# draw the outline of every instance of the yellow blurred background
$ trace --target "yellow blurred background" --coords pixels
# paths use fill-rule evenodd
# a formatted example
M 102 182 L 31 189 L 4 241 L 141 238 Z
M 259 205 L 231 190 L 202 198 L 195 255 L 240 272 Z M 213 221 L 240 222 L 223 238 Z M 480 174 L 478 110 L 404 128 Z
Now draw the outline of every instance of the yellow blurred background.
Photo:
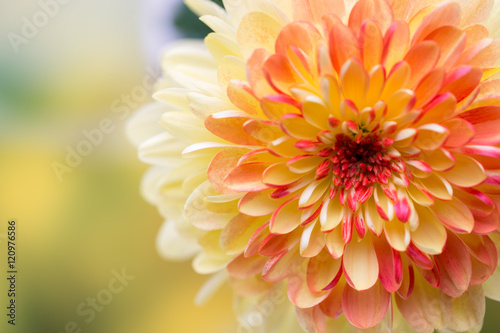
M 215 332 L 235 332 L 230 289 L 226 288 L 202 308 L 194 305 L 195 295 L 207 278 L 193 273 L 190 263 L 170 263 L 160 258 L 155 247 L 156 235 L 163 221 L 155 209 L 142 199 L 139 192 L 140 179 L 147 166 L 138 161 L 136 151 L 125 137 L 124 126 L 128 118 L 112 111 L 113 105 L 126 106 L 126 95 L 138 94 L 146 77 L 149 83 L 158 66 L 159 53 L 164 43 L 178 37 L 173 24 L 173 17 L 181 3 L 177 1 L 101 0 L 73 0 L 52 9 L 55 14 L 27 43 L 16 44 L 20 52 L 15 52 L 8 34 L 12 32 L 23 37 L 24 17 L 33 22 L 44 23 L 39 1 L 0 0 L 0 195 L 0 332 L 45 333 L 73 332 L 73 321 L 84 332 L 104 333 Z M 17 315 L 16 326 L 7 325 L 6 234 L 8 218 L 18 221 L 18 248 Z M 67 145 L 74 150 L 85 137 L 83 133 L 98 128 L 103 119 L 110 119 L 114 130 L 104 135 L 100 144 L 91 147 L 91 152 L 70 172 L 63 173 L 61 182 L 54 171 L 54 161 L 66 165 Z M 115 272 L 121 275 L 122 269 L 135 278 L 109 301 L 106 292 Z M 82 312 L 92 308 L 86 304 L 89 298 L 99 297 L 110 303 L 95 311 L 95 318 L 76 313 L 83 302 Z M 131 102 L 130 112 L 138 104 L 150 103 L 149 91 L 146 96 L 137 95 Z
M 156 235 L 163 221 L 154 208 L 145 203 L 139 193 L 140 177 L 147 167 L 137 160 L 135 150 L 126 138 L 123 128 L 130 114 L 113 112 L 113 106 L 146 104 L 151 99 L 138 94 L 145 78 L 150 79 L 157 71 L 160 51 L 164 44 L 183 35 L 173 24 L 175 15 L 182 20 L 187 19 L 185 15 L 177 15 L 182 5 L 179 0 L 58 0 L 59 7 L 54 5 L 55 0 L 0 0 L 0 202 L 0 332 L 45 333 L 79 332 L 110 333 L 174 333 L 228 333 L 237 331 L 232 309 L 232 294 L 228 287 L 224 287 L 209 303 L 201 307 L 194 306 L 194 297 L 207 277 L 194 274 L 189 263 L 173 263 L 162 260 L 155 249 Z M 9 218 L 18 222 L 17 256 L 17 326 L 7 325 L 6 243 L 5 235 Z M 57 175 L 54 162 L 65 164 L 69 149 L 76 149 L 85 136 L 83 132 L 98 128 L 107 118 L 110 131 L 103 134 L 102 142 L 87 148 L 89 155 L 83 157 L 78 165 Z M 500 328 L 496 315 L 500 313 L 500 305 L 489 301 L 487 322 L 483 332 L 498 332 Z M 109 293 L 110 282 L 124 270 L 133 278 L 119 293 Z M 78 309 L 89 309 L 88 298 L 106 299 L 107 304 L 95 312 L 95 318 L 77 313 Z M 32 37 L 21 40 L 10 33 L 22 36 L 27 21 L 37 20 L 40 26 Z M 42 3 L 50 9 L 54 17 L 40 15 Z M 135 90 L 137 99 L 124 102 Z

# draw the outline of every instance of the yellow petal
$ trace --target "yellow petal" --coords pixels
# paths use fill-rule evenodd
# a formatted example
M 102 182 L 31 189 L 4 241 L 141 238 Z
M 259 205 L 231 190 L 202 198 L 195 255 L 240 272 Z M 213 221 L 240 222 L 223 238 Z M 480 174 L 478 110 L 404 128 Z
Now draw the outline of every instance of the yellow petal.
M 249 58 L 256 49 L 262 48 L 272 52 L 274 51 L 274 45 L 277 37 L 282 26 L 281 24 L 270 16 L 260 11 L 254 11 L 256 12 L 251 12 L 244 16 L 238 28 L 238 44 L 242 53 L 245 58 Z
M 447 235 L 446 231 L 442 224 L 433 213 L 426 208 L 417 205 L 415 208 L 417 212 L 419 220 L 419 225 L 417 229 L 411 233 L 412 242 L 423 252 L 433 255 L 440 254 L 445 246 Z
M 377 282 L 379 273 L 379 268 L 376 253 L 370 237 L 364 237 L 363 239 L 353 240 L 346 245 L 343 260 L 343 265 L 345 273 L 353 288 L 357 290 L 366 290 L 373 286 Z

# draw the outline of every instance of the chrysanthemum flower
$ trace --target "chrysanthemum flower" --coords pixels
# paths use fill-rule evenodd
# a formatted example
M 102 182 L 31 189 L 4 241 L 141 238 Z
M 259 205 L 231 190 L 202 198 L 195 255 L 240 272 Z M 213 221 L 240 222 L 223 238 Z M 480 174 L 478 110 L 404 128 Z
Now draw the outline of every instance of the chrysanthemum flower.
M 500 184 L 500 81 L 494 78 L 500 67 L 500 40 L 489 38 L 489 30 L 496 33 L 498 28 L 486 18 L 499 7 L 491 1 L 375 0 L 268 0 L 224 1 L 225 10 L 206 0 L 186 1 L 215 32 L 207 36 L 204 45 L 195 41 L 180 42 L 166 52 L 163 65 L 165 75 L 155 96 L 158 103 L 139 112 L 130 124 L 131 137 L 140 144 L 140 157 L 154 166 L 144 178 L 145 197 L 159 206 L 167 221 L 157 242 L 167 258 L 187 258 L 195 255 L 194 268 L 201 273 L 229 272 L 231 282 L 239 296 L 242 324 L 266 332 L 292 332 L 288 306 L 293 303 L 300 325 L 306 332 L 366 329 L 431 332 L 436 329 L 454 332 L 478 332 L 484 316 L 484 295 L 500 301 L 500 273 L 498 269 Z M 273 301 L 285 287 L 289 302 Z M 260 313 L 261 323 L 251 324 L 247 315 Z M 218 273 L 210 284 L 215 285 L 227 275 Z M 267 301 L 273 310 L 258 310 Z

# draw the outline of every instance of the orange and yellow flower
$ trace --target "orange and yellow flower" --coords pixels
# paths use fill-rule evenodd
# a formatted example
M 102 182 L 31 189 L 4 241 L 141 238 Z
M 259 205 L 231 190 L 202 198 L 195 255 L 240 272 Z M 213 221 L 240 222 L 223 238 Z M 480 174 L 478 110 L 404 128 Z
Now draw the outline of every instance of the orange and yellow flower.
M 139 112 L 130 123 L 131 138 L 139 144 L 141 159 L 154 165 L 144 179 L 145 197 L 158 206 L 167 220 L 158 240 L 166 258 L 185 258 L 195 255 L 194 266 L 199 273 L 218 273 L 211 282 L 212 286 L 224 280 L 226 270 L 237 293 L 258 303 L 284 287 L 296 310 L 299 325 L 307 332 L 324 332 L 343 327 L 348 331 L 375 327 L 381 331 L 396 327 L 406 331 L 432 332 L 436 329 L 454 332 L 479 331 L 484 313 L 484 295 L 500 301 L 500 272 L 497 267 L 500 244 L 500 82 L 496 73 L 500 68 L 500 41 L 489 36 L 499 28 L 486 19 L 499 8 L 493 1 L 279 0 L 224 1 L 225 10 L 206 0 L 186 1 L 213 30 L 201 45 L 195 41 L 182 41 L 167 51 L 164 61 L 165 78 L 158 83 L 157 103 Z M 269 318 L 261 332 L 279 332 L 284 322 Z M 150 125 L 158 120 L 163 127 Z M 288 305 L 275 306 L 289 311 Z

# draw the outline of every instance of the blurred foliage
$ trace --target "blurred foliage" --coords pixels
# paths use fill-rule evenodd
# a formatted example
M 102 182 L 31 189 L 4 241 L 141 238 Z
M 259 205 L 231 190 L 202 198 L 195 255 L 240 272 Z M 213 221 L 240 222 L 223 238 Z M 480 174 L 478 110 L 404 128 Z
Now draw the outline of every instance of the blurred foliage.
M 179 7 L 178 12 L 175 19 L 175 25 L 185 38 L 196 38 L 201 39 L 211 32 L 213 31 L 209 28 L 202 22 L 199 19 L 185 4 Z M 223 7 L 222 0 L 211 0 L 214 2 L 222 7 Z

